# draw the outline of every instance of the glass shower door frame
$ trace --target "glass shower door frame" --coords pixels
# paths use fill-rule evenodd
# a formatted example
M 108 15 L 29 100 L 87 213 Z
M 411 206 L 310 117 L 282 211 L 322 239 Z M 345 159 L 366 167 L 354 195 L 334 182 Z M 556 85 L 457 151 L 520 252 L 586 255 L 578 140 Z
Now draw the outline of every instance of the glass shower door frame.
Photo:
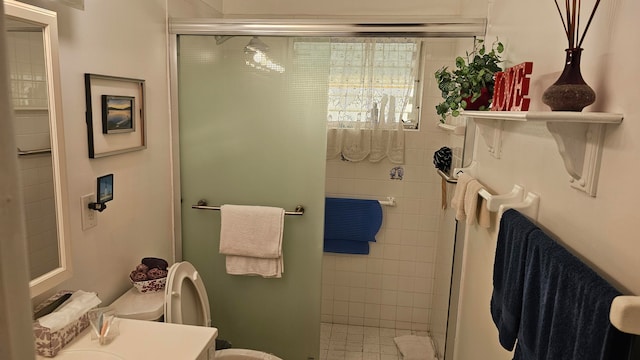
M 465 38 L 485 35 L 487 18 L 421 17 L 400 16 L 391 18 L 345 18 L 328 20 L 316 19 L 225 19 L 181 18 L 169 19 L 169 66 L 171 114 L 171 141 L 173 185 L 174 233 L 173 257 L 176 262 L 182 260 L 182 240 L 180 182 L 179 133 L 178 70 L 178 36 L 183 35 L 243 36 L 301 36 L 320 37 L 324 36 L 343 37 L 373 36 L 388 37 L 432 37 Z

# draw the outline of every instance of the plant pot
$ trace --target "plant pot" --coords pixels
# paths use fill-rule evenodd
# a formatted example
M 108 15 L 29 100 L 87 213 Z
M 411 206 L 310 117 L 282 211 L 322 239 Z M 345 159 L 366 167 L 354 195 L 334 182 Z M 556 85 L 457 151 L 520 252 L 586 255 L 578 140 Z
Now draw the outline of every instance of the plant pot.
M 466 101 L 467 105 L 464 109 L 467 110 L 478 110 L 482 109 L 487 110 L 489 106 L 491 98 L 488 89 L 485 87 L 481 89 L 480 97 L 475 101 L 471 102 L 471 97 L 469 97 L 462 99 Z
M 555 83 L 545 90 L 542 97 L 542 102 L 549 106 L 552 111 L 573 111 L 580 112 L 585 107 L 595 102 L 596 95 L 592 88 L 585 82 L 581 75 L 580 64 L 582 48 L 570 48 L 565 50 L 566 54 L 565 66 L 562 73 L 559 78 Z

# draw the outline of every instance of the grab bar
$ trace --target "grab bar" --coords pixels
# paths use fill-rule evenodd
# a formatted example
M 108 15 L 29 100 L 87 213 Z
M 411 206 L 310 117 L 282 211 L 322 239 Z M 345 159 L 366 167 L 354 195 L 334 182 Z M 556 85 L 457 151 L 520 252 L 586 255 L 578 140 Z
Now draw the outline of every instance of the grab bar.
M 51 153 L 51 148 L 47 148 L 31 150 L 22 150 L 19 148 L 17 148 L 18 157 L 19 156 L 26 156 L 31 155 L 42 154 Z
M 197 205 L 192 205 L 191 207 L 192 209 L 207 210 L 214 210 L 218 211 L 222 208 L 219 206 L 208 206 L 208 202 L 206 200 L 202 199 L 198 201 Z M 304 207 L 301 205 L 297 205 L 294 211 L 285 211 L 285 215 L 303 216 L 304 212 Z

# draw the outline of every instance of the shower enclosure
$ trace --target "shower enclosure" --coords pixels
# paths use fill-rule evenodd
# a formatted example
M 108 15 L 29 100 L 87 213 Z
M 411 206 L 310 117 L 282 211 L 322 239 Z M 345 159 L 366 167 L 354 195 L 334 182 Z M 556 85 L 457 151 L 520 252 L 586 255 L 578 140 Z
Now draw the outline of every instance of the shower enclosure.
M 170 24 L 174 174 L 176 201 L 176 258 L 192 262 L 203 278 L 210 298 L 212 322 L 219 330 L 219 337 L 231 341 L 235 347 L 250 348 L 273 353 L 284 359 L 320 359 L 320 322 L 330 320 L 327 316 L 323 262 L 336 263 L 336 259 L 322 258 L 324 199 L 326 192 L 326 131 L 329 64 L 331 37 L 355 37 L 472 38 L 485 33 L 485 20 L 450 20 L 357 21 L 345 22 L 274 20 L 257 21 L 172 19 Z M 226 275 L 224 257 L 218 254 L 220 218 L 218 213 L 192 209 L 201 199 L 210 205 L 233 204 L 275 206 L 292 210 L 298 205 L 305 206 L 304 216 L 286 217 L 283 245 L 284 271 L 281 280 Z M 432 305 L 416 313 L 424 318 L 424 329 L 445 334 L 447 324 L 429 324 L 429 309 L 440 308 L 428 296 L 436 291 L 434 284 L 446 283 L 447 291 L 450 272 L 441 280 L 431 280 L 419 297 Z M 357 259 L 341 258 L 338 262 L 345 264 L 362 262 L 362 258 Z M 435 263 L 432 259 L 431 270 L 424 270 L 433 277 Z M 423 127 L 429 126 L 430 117 L 423 117 Z M 422 163 L 429 147 L 422 147 Z M 440 96 L 432 93 L 423 98 Z M 403 263 L 399 257 L 394 263 Z M 415 204 L 418 200 L 406 199 Z

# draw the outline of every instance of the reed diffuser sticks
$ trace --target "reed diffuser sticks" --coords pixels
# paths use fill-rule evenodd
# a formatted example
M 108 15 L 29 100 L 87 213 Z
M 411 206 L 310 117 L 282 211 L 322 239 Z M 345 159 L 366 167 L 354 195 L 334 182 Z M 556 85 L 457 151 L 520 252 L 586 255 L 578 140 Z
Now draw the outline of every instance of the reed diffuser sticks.
M 580 33 L 580 17 L 582 1 L 580 0 L 565 0 L 565 8 L 564 15 L 557 0 L 554 0 L 563 25 L 568 42 L 568 48 L 580 48 L 584 40 L 586 34 L 590 26 L 595 13 L 601 0 L 596 0 L 586 25 L 581 34 Z

